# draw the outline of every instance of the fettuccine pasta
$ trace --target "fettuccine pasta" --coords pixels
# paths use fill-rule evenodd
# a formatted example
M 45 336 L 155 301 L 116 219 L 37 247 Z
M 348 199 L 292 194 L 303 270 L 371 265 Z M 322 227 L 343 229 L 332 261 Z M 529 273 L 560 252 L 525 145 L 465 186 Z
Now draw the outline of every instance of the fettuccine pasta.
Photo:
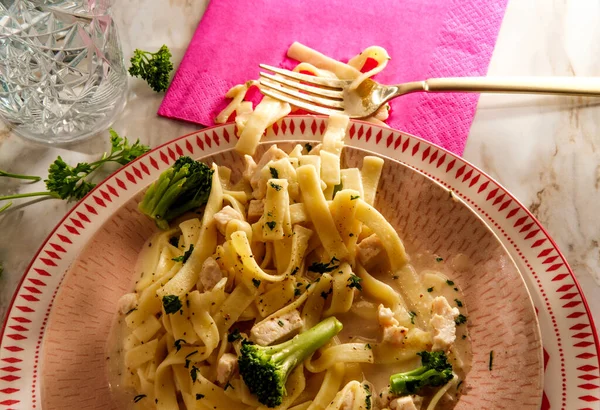
M 464 326 L 459 333 L 463 340 L 456 340 L 457 311 L 435 284 L 446 279 L 430 269 L 423 276 L 411 263 L 399 233 L 375 207 L 377 190 L 385 164 L 381 158 L 366 156 L 360 168 L 343 168 L 343 146 L 350 119 L 340 115 L 331 117 L 319 148 L 310 150 L 298 144 L 287 153 L 273 144 L 261 158 L 245 157 L 246 168 L 240 181 L 231 181 L 232 171 L 213 163 L 210 196 L 200 215 L 191 213 L 172 229 L 155 234 L 141 252 L 137 266 L 138 279 L 134 291 L 121 297 L 119 322 L 120 376 L 114 384 L 131 393 L 129 404 L 134 409 L 277 409 L 313 410 L 388 409 L 444 406 L 456 396 L 456 383 L 465 375 L 469 353 Z M 333 319 L 341 325 L 305 358 L 288 369 L 282 396 L 275 407 L 258 396 L 248 374 L 242 374 L 242 358 L 249 346 L 275 346 L 308 333 Z M 421 351 L 444 351 L 453 361 L 453 379 L 441 390 L 400 397 L 391 393 L 387 384 L 390 374 L 417 366 Z M 264 117 L 248 117 L 244 131 L 252 133 L 248 147 L 255 145 L 263 131 L 283 111 L 280 103 L 262 100 Z M 339 74 L 357 71 L 361 61 L 352 59 L 349 66 L 307 57 L 302 69 Z M 232 104 L 239 104 L 248 84 L 231 90 Z M 384 49 L 368 50 L 368 55 L 386 56 Z M 295 45 L 290 52 L 302 54 L 307 50 Z M 408 400 L 413 407 L 398 407 Z M 227 107 L 224 116 L 238 108 Z

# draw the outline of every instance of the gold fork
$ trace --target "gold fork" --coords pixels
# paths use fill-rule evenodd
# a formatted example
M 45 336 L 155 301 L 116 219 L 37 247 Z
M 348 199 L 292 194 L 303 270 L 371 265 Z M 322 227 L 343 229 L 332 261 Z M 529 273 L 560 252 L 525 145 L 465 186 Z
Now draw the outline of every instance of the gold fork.
M 443 92 L 467 92 L 578 95 L 600 97 L 600 77 L 495 77 L 436 78 L 394 85 L 384 85 L 367 78 L 356 89 L 349 89 L 353 81 L 318 77 L 298 73 L 260 63 L 260 67 L 276 74 L 260 73 L 260 89 L 263 94 L 314 113 L 329 115 L 334 113 L 345 114 L 352 118 L 363 118 L 372 115 L 384 104 L 392 99 L 409 93 L 420 92 L 436 93 Z

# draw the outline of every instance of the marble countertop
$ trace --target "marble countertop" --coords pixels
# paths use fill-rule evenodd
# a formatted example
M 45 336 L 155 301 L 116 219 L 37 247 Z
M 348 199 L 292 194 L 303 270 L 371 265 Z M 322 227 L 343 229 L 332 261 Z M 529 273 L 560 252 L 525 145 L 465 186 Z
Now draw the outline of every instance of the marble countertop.
M 494 177 L 528 207 L 547 229 L 563 251 L 584 291 L 598 327 L 600 322 L 600 219 L 596 215 L 600 198 L 600 100 L 568 97 L 482 95 L 464 154 L 465 158 Z M 551 75 L 600 76 L 600 54 L 592 52 L 600 35 L 597 17 L 600 13 L 600 2 L 573 0 L 549 3 L 543 0 L 514 0 L 509 3 L 489 70 L 489 75 Z M 117 1 L 114 9 L 126 58 L 132 54 L 133 48 L 156 49 L 164 43 L 169 44 L 177 66 L 208 1 L 170 0 L 166 2 L 151 0 Z M 4 273 L 0 278 L 0 319 L 3 319 L 13 293 L 32 256 L 55 225 L 72 205 L 56 200 L 43 200 L 16 207 L 8 215 L 0 216 L 0 259 L 4 264 Z M 128 105 L 113 126 L 121 133 L 153 147 L 199 128 L 195 125 L 161 118 L 155 115 L 163 94 L 156 94 L 138 79 L 130 79 Z M 69 162 L 89 160 L 107 148 L 107 135 L 102 135 L 64 149 L 36 146 L 20 139 L 0 123 L 0 164 L 2 169 L 45 176 L 48 164 L 60 155 Z M 9 193 L 39 190 L 39 185 L 26 185 L 5 179 L 0 181 L 0 192 Z

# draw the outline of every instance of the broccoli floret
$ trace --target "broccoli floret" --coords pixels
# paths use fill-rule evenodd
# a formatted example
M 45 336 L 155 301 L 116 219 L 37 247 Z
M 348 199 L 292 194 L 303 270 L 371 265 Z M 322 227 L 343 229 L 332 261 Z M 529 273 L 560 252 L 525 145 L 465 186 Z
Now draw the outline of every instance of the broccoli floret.
M 295 367 L 341 331 L 343 324 L 334 317 L 329 317 L 307 331 L 297 335 L 289 341 L 273 346 L 259 346 L 245 340 L 243 341 L 238 361 L 240 373 L 249 390 L 258 397 L 259 402 L 271 408 L 278 406 L 282 403 L 283 397 L 286 393 L 285 386 L 288 376 Z
M 186 212 L 199 207 L 207 202 L 210 194 L 213 170 L 203 163 L 192 159 L 186 156 L 181 156 L 171 167 L 163 172 L 158 179 L 148 189 L 142 201 L 139 205 L 139 210 L 154 220 L 159 228 L 168 230 L 168 222 Z
M 390 390 L 393 394 L 401 396 L 416 394 L 423 388 L 427 386 L 431 386 L 435 387 L 444 385 L 453 378 L 452 367 L 448 361 L 446 354 L 442 351 L 430 352 L 424 351 L 416 354 L 422 357 L 422 366 L 409 372 L 395 374 L 390 377 Z

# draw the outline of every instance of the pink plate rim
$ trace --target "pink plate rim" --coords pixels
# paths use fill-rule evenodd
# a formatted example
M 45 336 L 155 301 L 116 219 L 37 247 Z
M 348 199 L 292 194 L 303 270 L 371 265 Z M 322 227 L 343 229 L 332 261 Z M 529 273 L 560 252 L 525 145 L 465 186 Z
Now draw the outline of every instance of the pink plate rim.
M 432 143 L 410 134 L 353 119 L 349 132 L 349 144 L 376 152 L 395 159 L 435 180 L 451 190 L 478 213 L 501 240 L 519 267 L 534 301 L 540 324 L 544 349 L 545 384 L 541 408 L 590 409 L 600 401 L 599 370 L 600 343 L 589 308 L 577 280 L 555 242 L 528 209 L 491 177 L 467 161 Z M 70 252 L 62 247 L 73 244 L 69 237 L 58 232 L 76 235 L 85 228 L 83 222 L 93 225 L 89 218 L 97 219 L 95 230 L 111 212 L 97 212 L 93 205 L 106 208 L 108 203 L 119 197 L 119 191 L 129 191 L 123 179 L 136 189 L 126 193 L 128 198 L 146 186 L 152 173 L 158 173 L 184 152 L 178 143 L 182 143 L 188 155 L 206 155 L 218 151 L 221 138 L 233 141 L 236 137 L 233 123 L 201 129 L 165 143 L 111 174 L 66 214 L 48 236 L 29 264 L 12 299 L 0 332 L 0 410 L 33 409 L 39 408 L 38 360 L 44 332 L 52 303 L 68 265 L 78 254 L 83 245 Z M 280 138 L 309 140 L 323 133 L 326 117 L 298 115 L 285 117 L 266 132 L 268 141 Z M 47 270 L 58 270 L 54 285 L 48 287 L 45 281 L 52 276 Z M 29 336 L 34 319 L 41 322 L 40 328 L 35 330 L 36 340 Z M 48 303 L 37 310 L 30 307 L 40 301 Z M 17 298 L 23 299 L 24 306 L 17 306 Z M 200 150 L 194 154 L 193 142 Z M 152 169 L 146 165 L 147 159 Z

